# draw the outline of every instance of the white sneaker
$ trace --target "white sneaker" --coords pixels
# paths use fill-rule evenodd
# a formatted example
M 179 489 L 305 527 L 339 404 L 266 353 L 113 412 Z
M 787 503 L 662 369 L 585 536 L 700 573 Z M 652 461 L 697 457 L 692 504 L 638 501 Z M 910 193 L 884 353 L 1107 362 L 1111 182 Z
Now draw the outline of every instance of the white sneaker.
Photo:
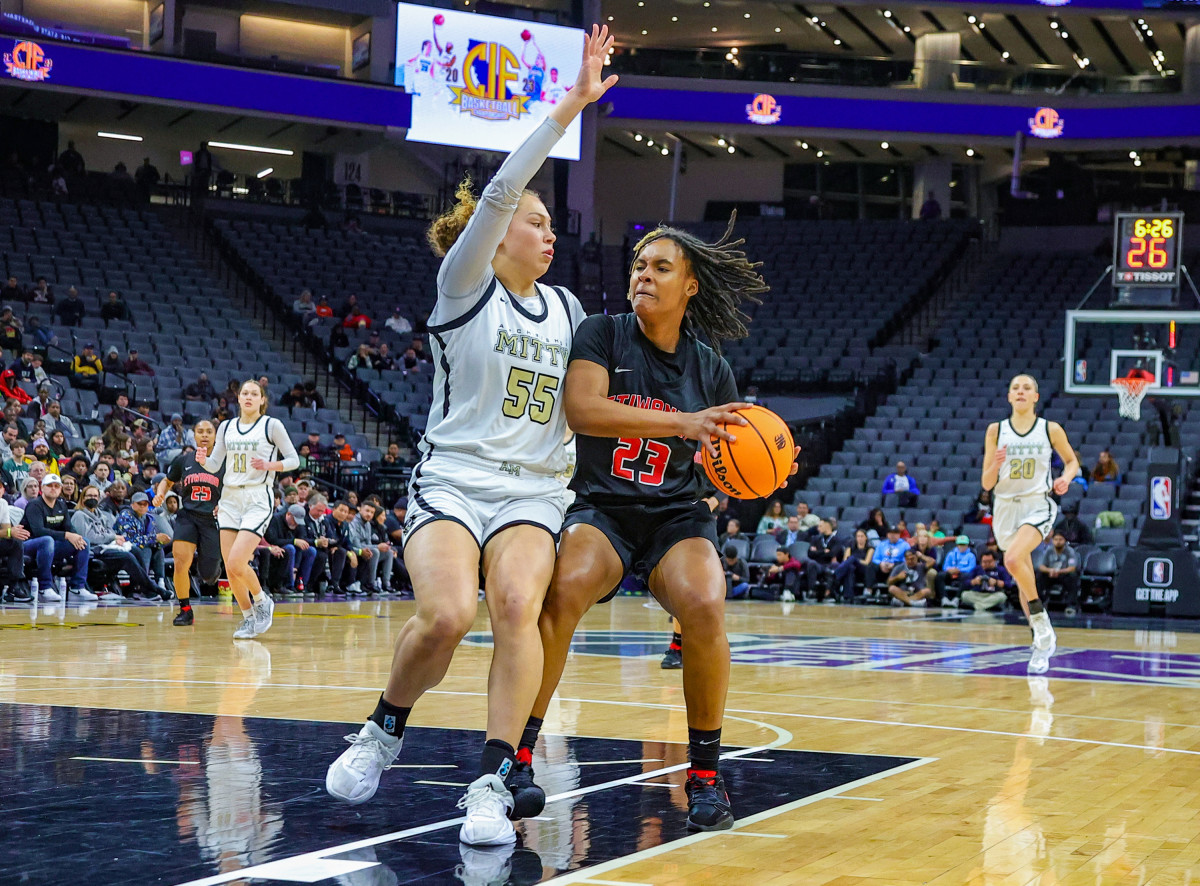
M 44 602 L 60 602 L 62 599 L 61 595 L 51 587 L 40 590 L 40 599 Z
M 1056 650 L 1056 636 L 1046 614 L 1042 612 L 1030 617 L 1029 621 L 1034 633 L 1034 638 L 1031 647 L 1031 656 L 1028 668 L 1029 673 L 1040 674 L 1045 673 L 1049 667 L 1049 660 Z
M 927 598 L 922 598 L 920 599 L 911 601 L 910 606 L 917 608 L 925 608 L 927 605 Z
M 81 601 L 94 602 L 98 600 L 98 596 L 85 586 L 81 588 L 73 588 L 69 590 L 69 594 L 75 594 Z
M 243 622 L 235 631 L 233 635 L 233 639 L 252 639 L 257 635 L 256 628 L 256 623 L 253 614 L 245 616 Z
M 460 843 L 460 856 L 463 862 L 456 867 L 455 876 L 466 886 L 492 886 L 509 883 L 511 878 L 513 849 L 511 846 L 485 848 L 478 848 Z
M 792 591 L 785 589 L 782 593 L 780 598 L 781 602 L 794 602 L 796 598 Z
M 266 633 L 272 625 L 275 605 L 269 594 L 264 591 L 260 600 L 253 603 L 252 608 L 252 615 L 254 619 L 256 634 L 260 635 Z
M 459 838 L 462 843 L 474 846 L 494 846 L 512 844 L 516 839 L 515 829 L 507 814 L 513 807 L 514 802 L 511 794 L 497 774 L 482 775 L 471 783 L 466 794 L 457 803 L 458 808 L 466 810 L 466 819 L 460 830 Z
M 402 746 L 402 737 L 391 736 L 369 719 L 359 733 L 344 736 L 351 745 L 329 767 L 326 777 L 326 790 L 333 797 L 354 805 L 366 802 L 376 793 L 382 772 L 397 758 Z

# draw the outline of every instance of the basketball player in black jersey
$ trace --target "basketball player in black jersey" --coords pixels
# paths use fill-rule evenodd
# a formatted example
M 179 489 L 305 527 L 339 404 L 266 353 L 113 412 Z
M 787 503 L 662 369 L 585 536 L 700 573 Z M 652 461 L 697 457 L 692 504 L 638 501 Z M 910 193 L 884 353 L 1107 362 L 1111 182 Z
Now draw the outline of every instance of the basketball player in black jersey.
M 717 762 L 731 656 L 724 626 L 725 585 L 711 505 L 703 499 L 712 489 L 696 460 L 696 440 L 711 448 L 713 438 L 733 440 L 723 424 L 742 425 L 732 369 L 708 343 L 745 337 L 747 330 L 739 305 L 767 290 L 767 285 L 730 236 L 732 225 L 715 245 L 684 232 L 662 227 L 645 236 L 636 246 L 629 291 L 632 313 L 589 317 L 577 329 L 566 378 L 564 406 L 570 426 L 577 433 L 577 467 L 571 486 L 578 496 L 567 513 L 552 584 L 539 621 L 544 648 L 543 683 L 521 743 L 518 760 L 528 759 L 567 657 L 571 636 L 588 608 L 613 596 L 627 570 L 644 579 L 657 600 L 682 624 L 684 690 L 689 731 L 688 826 L 693 831 L 731 828 L 734 818 Z
M 198 571 L 201 585 L 214 585 L 220 577 L 222 563 L 219 532 L 214 513 L 220 494 L 220 479 L 197 463 L 194 450 L 183 453 L 174 460 L 158 485 L 153 502 L 155 507 L 160 507 L 168 492 L 178 485 L 182 504 L 176 524 L 172 550 L 174 561 L 174 582 L 181 609 L 172 623 L 177 626 L 193 625 L 194 615 L 190 604 L 191 564 L 199 552 Z M 217 433 L 212 421 L 202 420 L 195 425 L 194 434 L 197 446 L 211 453 Z

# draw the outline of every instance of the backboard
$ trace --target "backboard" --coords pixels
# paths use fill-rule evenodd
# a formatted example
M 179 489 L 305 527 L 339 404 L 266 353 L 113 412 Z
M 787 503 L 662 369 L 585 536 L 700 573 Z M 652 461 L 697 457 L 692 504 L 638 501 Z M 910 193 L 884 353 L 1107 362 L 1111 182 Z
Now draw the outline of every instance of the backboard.
M 1117 395 L 1111 379 L 1129 376 L 1131 372 L 1140 371 L 1152 375 L 1148 390 L 1154 396 L 1200 397 L 1200 311 L 1176 311 L 1075 310 L 1066 312 L 1064 352 L 1064 392 L 1089 395 Z

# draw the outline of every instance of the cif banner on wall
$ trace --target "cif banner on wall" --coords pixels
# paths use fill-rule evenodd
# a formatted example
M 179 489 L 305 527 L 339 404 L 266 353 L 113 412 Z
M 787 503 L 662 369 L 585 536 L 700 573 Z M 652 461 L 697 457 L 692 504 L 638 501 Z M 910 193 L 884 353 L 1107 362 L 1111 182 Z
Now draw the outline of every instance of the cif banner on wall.
M 396 81 L 412 98 L 412 114 L 407 140 L 507 152 L 512 150 L 533 130 L 575 82 L 582 54 L 583 32 L 578 30 L 491 16 L 398 3 L 397 23 Z M 550 156 L 578 160 L 580 150 L 580 122 L 576 118 Z

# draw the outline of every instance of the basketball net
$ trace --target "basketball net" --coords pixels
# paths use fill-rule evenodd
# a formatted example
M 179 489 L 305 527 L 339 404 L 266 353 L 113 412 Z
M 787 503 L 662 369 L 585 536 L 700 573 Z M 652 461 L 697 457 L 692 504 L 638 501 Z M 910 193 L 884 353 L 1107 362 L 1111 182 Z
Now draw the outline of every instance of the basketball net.
M 1135 377 L 1124 377 L 1112 379 L 1112 384 L 1116 386 L 1119 399 L 1119 413 L 1122 417 L 1133 420 L 1140 420 L 1140 406 L 1150 382 L 1148 379 Z

